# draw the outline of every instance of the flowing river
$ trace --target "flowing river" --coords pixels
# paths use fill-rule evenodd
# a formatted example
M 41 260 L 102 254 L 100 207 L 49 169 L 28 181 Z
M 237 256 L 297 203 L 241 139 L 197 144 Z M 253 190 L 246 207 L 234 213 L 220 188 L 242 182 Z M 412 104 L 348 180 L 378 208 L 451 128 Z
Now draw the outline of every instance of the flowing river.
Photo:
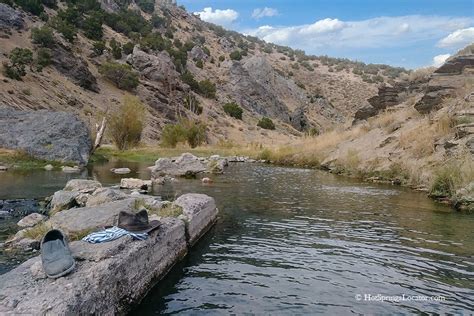
M 180 180 L 176 183 L 163 186 L 155 193 L 168 200 L 187 192 L 205 193 L 215 198 L 220 212 L 218 222 L 202 240 L 193 248 L 185 259 L 174 267 L 133 311 L 133 315 L 179 314 L 184 315 L 256 314 L 277 315 L 303 315 L 321 313 L 333 315 L 413 313 L 470 314 L 474 309 L 474 216 L 455 212 L 430 200 L 423 194 L 392 186 L 369 184 L 319 171 L 244 163 L 231 165 L 223 176 L 216 176 L 214 184 L 205 186 L 198 180 Z M 0 174 L 0 198 L 21 198 L 44 197 L 63 187 L 67 180 L 76 176 L 41 171 L 25 174 L 10 172 Z M 109 168 L 127 166 L 133 170 L 132 177 L 150 178 L 145 165 L 115 162 L 92 166 L 80 176 L 98 179 L 105 185 L 117 184 L 121 177 L 110 173 Z M 12 258 L 0 253 L 0 274 L 18 264 L 18 258 Z M 11 221 L 0 220 L 0 239 L 4 239 L 12 225 Z

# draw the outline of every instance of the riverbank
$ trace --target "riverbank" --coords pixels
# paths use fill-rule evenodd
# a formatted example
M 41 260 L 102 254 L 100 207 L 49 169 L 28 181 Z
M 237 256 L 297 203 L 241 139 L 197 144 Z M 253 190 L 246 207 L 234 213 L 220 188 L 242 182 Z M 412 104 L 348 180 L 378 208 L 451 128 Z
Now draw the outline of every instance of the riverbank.
M 377 132 L 369 131 L 366 125 L 362 125 L 346 130 L 336 130 L 314 137 L 308 137 L 287 146 L 265 147 L 253 144 L 247 145 L 208 146 L 195 148 L 183 147 L 173 148 L 145 147 L 124 151 L 119 151 L 110 146 L 99 149 L 91 159 L 118 159 L 123 161 L 142 162 L 153 162 L 160 157 L 175 157 L 185 152 L 189 152 L 197 156 L 206 157 L 216 154 L 224 157 L 237 155 L 245 156 L 258 160 L 263 160 L 276 165 L 319 169 L 369 182 L 384 183 L 405 186 L 415 190 L 424 192 L 434 199 L 462 211 L 474 212 L 474 164 L 471 154 L 466 152 L 448 157 L 433 155 L 416 159 L 407 155 L 397 158 L 391 157 L 382 148 L 390 146 L 380 146 L 379 142 L 384 142 L 384 137 L 372 138 Z M 361 142 L 367 146 L 367 150 L 361 151 L 362 146 Z M 371 125 L 387 125 L 378 121 Z

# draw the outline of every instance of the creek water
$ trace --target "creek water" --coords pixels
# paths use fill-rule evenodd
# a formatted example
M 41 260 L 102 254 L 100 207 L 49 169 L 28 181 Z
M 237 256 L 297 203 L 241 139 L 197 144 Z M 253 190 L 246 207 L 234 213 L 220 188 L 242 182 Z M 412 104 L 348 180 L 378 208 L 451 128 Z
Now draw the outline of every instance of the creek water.
M 184 193 L 193 192 L 204 193 L 214 197 L 220 212 L 218 222 L 189 252 L 188 256 L 173 268 L 168 275 L 155 286 L 131 314 L 136 315 L 179 314 L 183 315 L 258 314 L 284 315 L 320 313 L 334 315 L 357 314 L 381 314 L 444 313 L 467 314 L 474 311 L 474 216 L 455 212 L 430 200 L 423 194 L 397 187 L 364 183 L 319 171 L 254 164 L 231 164 L 224 175 L 214 177 L 213 185 L 202 185 L 199 180 L 182 180 L 162 187 L 154 193 L 171 200 Z M 43 197 L 63 187 L 67 179 L 78 176 L 42 172 L 22 175 L 0 176 L 0 198 L 21 198 Z M 96 179 L 107 185 L 117 184 L 121 176 L 111 174 L 109 168 L 126 166 L 134 170 L 133 177 L 150 178 L 145 165 L 116 162 L 92 166 L 80 176 Z M 18 264 L 0 253 L 0 274 Z

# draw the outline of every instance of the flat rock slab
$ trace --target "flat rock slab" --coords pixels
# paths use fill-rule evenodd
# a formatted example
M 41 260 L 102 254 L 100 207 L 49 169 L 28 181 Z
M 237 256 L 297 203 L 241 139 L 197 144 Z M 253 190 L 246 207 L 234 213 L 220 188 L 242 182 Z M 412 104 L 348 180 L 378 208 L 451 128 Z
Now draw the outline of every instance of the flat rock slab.
M 71 250 L 76 259 L 76 269 L 71 274 L 55 280 L 43 277 L 40 267 L 40 257 L 32 258 L 8 273 L 0 277 L 0 314 L 57 315 L 66 315 L 89 314 L 106 315 L 125 314 L 133 303 L 138 302 L 157 281 L 167 273 L 169 269 L 187 253 L 184 223 L 179 219 L 167 218 L 162 221 L 160 228 L 150 234 L 148 239 L 144 241 L 133 241 L 127 237 L 109 243 L 99 244 L 90 244 L 80 241 L 71 244 Z
M 186 231 L 189 244 L 194 245 L 199 239 L 215 222 L 217 218 L 218 211 L 216 207 L 215 201 L 212 197 L 202 194 L 197 194 L 192 193 L 188 194 L 185 194 L 180 197 L 173 203 L 183 208 L 183 218 L 186 223 Z
M 75 208 L 59 212 L 52 216 L 48 222 L 54 227 L 61 229 L 69 233 L 78 232 L 100 228 L 104 226 L 113 226 L 117 222 L 118 214 L 122 211 L 135 212 L 135 198 L 130 198 L 132 199 L 121 200 L 103 204 L 97 206 L 91 207 Z

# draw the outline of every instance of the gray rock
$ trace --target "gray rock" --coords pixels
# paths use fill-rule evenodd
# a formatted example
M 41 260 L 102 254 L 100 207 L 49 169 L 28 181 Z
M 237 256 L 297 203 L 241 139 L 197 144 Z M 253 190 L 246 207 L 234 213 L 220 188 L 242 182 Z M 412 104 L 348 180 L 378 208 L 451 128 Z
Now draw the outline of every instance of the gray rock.
M 46 216 L 42 215 L 38 213 L 33 213 L 29 215 L 20 220 L 17 224 L 20 227 L 32 227 L 41 222 L 45 220 L 46 220 Z
M 100 228 L 104 226 L 112 226 L 116 224 L 118 214 L 122 211 L 135 212 L 135 201 L 134 197 L 129 199 L 111 202 L 92 207 L 86 207 L 70 209 L 59 212 L 52 216 L 47 223 L 51 224 L 52 226 L 63 230 L 68 233 L 85 231 Z
M 177 85 L 179 81 L 179 73 L 175 69 L 173 62 L 167 52 L 160 52 L 155 55 L 144 52 L 137 46 L 135 46 L 132 53 L 128 56 L 127 60 L 135 69 L 139 71 L 141 75 L 147 79 L 166 85 L 170 84 Z
M 73 179 L 68 181 L 64 188 L 65 191 L 75 191 L 85 193 L 91 193 L 95 191 L 97 189 L 102 187 L 101 183 L 97 181 L 93 180 L 81 179 Z
M 13 28 L 19 30 L 23 28 L 24 28 L 24 22 L 22 16 L 22 14 L 8 5 L 3 3 L 0 3 L 0 29 L 9 29 Z
M 224 158 L 225 159 L 210 159 L 207 165 L 207 172 L 215 174 L 221 174 L 223 173 L 226 166 L 228 166 L 228 160 Z
M 102 204 L 110 202 L 115 201 L 123 200 L 129 197 L 128 195 L 123 192 L 119 190 L 107 188 L 99 188 L 90 195 L 87 200 L 86 205 L 88 207 L 96 206 Z
M 80 193 L 76 191 L 69 191 L 61 190 L 54 193 L 51 200 L 50 207 L 52 213 L 58 212 L 69 209 L 78 205 L 76 199 L 79 195 Z
M 111 172 L 115 173 L 116 174 L 127 174 L 131 172 L 132 171 L 128 168 L 114 168 L 110 170 L 112 171 Z
M 114 13 L 120 11 L 120 6 L 113 0 L 100 0 L 101 9 L 110 13 Z
M 186 194 L 179 197 L 174 203 L 174 204 L 183 208 L 183 217 L 186 224 L 186 230 L 189 244 L 192 245 L 214 224 L 217 218 L 218 211 L 215 202 L 213 198 L 203 194 Z
M 8 167 L 6 166 L 0 165 L 0 172 L 3 172 L 8 170 Z
M 62 166 L 61 169 L 64 173 L 80 173 L 81 169 L 77 166 L 73 167 L 67 166 Z
M 456 193 L 454 197 L 455 205 L 456 209 L 469 212 L 474 212 L 474 181 L 473 181 L 465 187 L 456 191 Z
M 0 107 L 0 147 L 18 150 L 22 150 L 34 157 L 47 160 L 55 160 L 65 162 L 74 162 L 83 165 L 87 164 L 89 157 L 91 145 L 91 141 L 88 127 L 76 115 L 64 112 L 36 111 L 20 111 L 5 107 Z
M 377 114 L 377 110 L 372 106 L 370 104 L 366 104 L 366 105 L 362 107 L 357 110 L 354 116 L 354 122 L 356 122 L 362 120 L 366 120 L 371 117 Z
M 188 54 L 191 59 L 196 60 L 206 61 L 209 57 L 200 46 L 196 45 L 197 46 L 194 46 Z
M 300 106 L 291 113 L 290 118 L 291 125 L 297 130 L 300 131 L 304 131 L 308 129 L 310 124 L 309 123 L 308 119 L 305 113 L 305 107 L 301 106 Z
M 156 161 L 154 166 L 151 170 L 152 175 L 152 179 L 156 179 L 165 176 L 170 176 L 193 177 L 200 173 L 207 171 L 207 165 L 203 162 L 197 157 L 189 153 L 184 153 L 179 157 L 174 160 L 167 158 L 161 158 Z
M 53 66 L 62 74 L 69 78 L 76 84 L 85 89 L 95 92 L 99 92 L 99 88 L 97 84 L 97 81 L 93 74 L 89 70 L 87 62 L 80 57 L 75 55 L 69 50 L 58 44 L 53 47 L 52 52 L 52 57 L 51 61 Z
M 160 278 L 164 276 L 169 269 L 187 253 L 184 223 L 179 220 L 170 218 L 162 221 L 160 228 L 151 233 L 146 241 L 131 241 L 125 238 L 112 242 L 99 245 L 86 243 L 81 241 L 71 243 L 72 254 L 78 259 L 76 269 L 70 275 L 54 280 L 44 278 L 38 268 L 39 257 L 32 258 L 8 273 L 0 276 L 0 313 L 5 314 L 71 315 L 76 314 L 94 314 L 103 315 L 126 314 L 132 304 L 138 302 Z
M 54 167 L 50 164 L 46 164 L 48 165 L 44 166 L 44 168 L 46 171 L 50 171 L 54 169 Z
M 133 189 L 148 190 L 152 188 L 152 181 L 150 180 L 144 180 L 132 178 L 121 178 L 120 188 L 125 189 Z

